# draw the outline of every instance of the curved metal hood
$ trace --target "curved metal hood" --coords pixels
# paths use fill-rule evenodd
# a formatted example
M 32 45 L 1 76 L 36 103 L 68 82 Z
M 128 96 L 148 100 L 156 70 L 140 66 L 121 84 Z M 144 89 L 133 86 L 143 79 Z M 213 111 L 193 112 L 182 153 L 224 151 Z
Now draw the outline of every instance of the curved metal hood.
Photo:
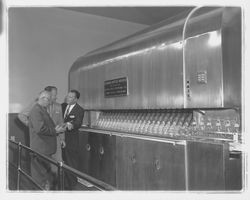
M 69 89 L 77 89 L 82 93 L 81 104 L 88 109 L 154 109 L 177 108 L 198 108 L 234 106 L 239 106 L 241 102 L 240 94 L 241 80 L 241 8 L 202 7 L 194 10 L 188 13 L 183 13 L 171 19 L 148 28 L 133 35 L 96 50 L 76 60 L 69 72 Z M 113 87 L 109 84 L 114 80 L 124 81 L 123 86 L 118 84 Z M 126 87 L 126 93 L 119 97 L 119 88 Z M 105 96 L 107 88 L 117 95 Z M 238 80 L 234 81 L 230 80 L 236 73 Z M 231 61 L 232 56 L 235 60 Z

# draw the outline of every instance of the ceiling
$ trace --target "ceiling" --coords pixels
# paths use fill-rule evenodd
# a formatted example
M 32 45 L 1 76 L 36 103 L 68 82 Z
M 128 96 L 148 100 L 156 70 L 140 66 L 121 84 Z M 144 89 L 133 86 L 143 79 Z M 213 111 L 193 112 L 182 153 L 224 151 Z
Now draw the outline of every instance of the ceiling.
M 112 18 L 125 21 L 136 23 L 147 25 L 152 25 L 157 23 L 161 21 L 172 17 L 183 12 L 191 10 L 194 7 L 188 6 L 190 7 L 161 7 L 157 6 L 159 7 L 61 7 L 61 8 L 70 10 L 78 12 L 86 13 L 105 17 Z

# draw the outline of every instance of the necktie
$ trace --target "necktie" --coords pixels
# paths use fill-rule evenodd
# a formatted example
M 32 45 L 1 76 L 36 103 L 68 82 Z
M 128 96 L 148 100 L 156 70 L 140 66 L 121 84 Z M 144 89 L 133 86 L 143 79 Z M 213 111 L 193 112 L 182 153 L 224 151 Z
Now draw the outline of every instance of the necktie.
M 53 104 L 51 105 L 49 105 L 47 109 L 47 111 L 49 114 L 51 118 L 52 116 Z
M 64 118 L 66 118 L 69 113 L 69 112 L 70 108 L 69 110 L 70 106 L 68 105 L 65 111 Z

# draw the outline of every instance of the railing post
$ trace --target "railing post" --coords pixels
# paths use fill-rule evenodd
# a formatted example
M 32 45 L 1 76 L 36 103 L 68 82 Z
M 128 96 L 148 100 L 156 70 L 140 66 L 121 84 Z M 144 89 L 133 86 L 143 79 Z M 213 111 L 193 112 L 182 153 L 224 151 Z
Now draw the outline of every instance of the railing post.
M 17 177 L 17 190 L 21 189 L 20 188 L 20 177 L 21 163 L 21 142 L 19 142 L 18 145 L 18 167 L 17 165 L 18 169 L 17 167 L 17 174 L 18 172 Z
M 63 191 L 64 189 L 64 176 L 63 167 L 62 169 L 63 162 L 59 162 L 58 170 L 59 182 L 59 190 Z

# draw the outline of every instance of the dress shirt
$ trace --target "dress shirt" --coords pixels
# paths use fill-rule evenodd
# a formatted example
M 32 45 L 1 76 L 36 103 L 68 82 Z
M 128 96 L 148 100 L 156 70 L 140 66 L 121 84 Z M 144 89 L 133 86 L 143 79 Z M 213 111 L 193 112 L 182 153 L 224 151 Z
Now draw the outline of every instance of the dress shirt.
M 68 117 L 67 116 L 71 111 L 76 104 L 72 104 L 74 105 L 67 105 L 66 110 L 65 108 L 64 118 Z

